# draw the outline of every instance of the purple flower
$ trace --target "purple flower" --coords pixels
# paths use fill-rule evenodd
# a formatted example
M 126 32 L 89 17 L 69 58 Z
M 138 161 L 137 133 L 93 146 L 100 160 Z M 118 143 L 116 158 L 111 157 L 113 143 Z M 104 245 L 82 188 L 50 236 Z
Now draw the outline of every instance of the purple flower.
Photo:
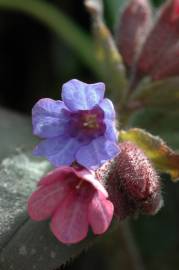
M 56 101 L 46 98 L 39 100 L 32 109 L 32 114 L 33 130 L 34 134 L 44 139 L 34 150 L 34 154 L 38 156 L 44 156 L 55 166 L 66 165 L 70 165 L 75 161 L 87 168 L 96 169 L 105 162 L 115 156 L 119 153 L 119 148 L 117 144 L 117 132 L 115 126 L 115 112 L 112 102 L 108 99 L 104 99 L 105 86 L 103 83 L 87 84 L 75 79 L 73 79 L 63 85 L 62 90 L 62 101 Z

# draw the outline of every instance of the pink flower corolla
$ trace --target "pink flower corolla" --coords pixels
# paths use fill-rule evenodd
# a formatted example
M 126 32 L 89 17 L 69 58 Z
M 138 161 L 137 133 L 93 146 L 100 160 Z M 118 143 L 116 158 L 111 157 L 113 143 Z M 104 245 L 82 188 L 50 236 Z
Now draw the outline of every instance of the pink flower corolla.
M 138 60 L 137 68 L 137 72 L 143 74 L 150 74 L 152 78 L 156 80 L 160 79 L 174 75 L 179 75 L 179 63 L 178 59 L 179 51 L 179 42 L 178 44 L 179 36 L 179 0 L 170 0 L 166 4 L 162 6 L 159 12 L 159 17 L 147 38 Z
M 70 244 L 79 242 L 87 236 L 89 225 L 91 227 L 95 235 L 99 235 L 104 233 L 108 228 L 111 222 L 113 215 L 113 204 L 107 199 L 108 194 L 103 186 L 95 177 L 93 173 L 85 169 L 74 168 L 72 167 L 62 166 L 51 172 L 41 179 L 38 185 L 38 189 L 34 192 L 32 194 L 28 201 L 28 212 L 31 218 L 36 221 L 42 221 L 50 218 L 51 220 L 50 226 L 51 230 L 58 240 L 66 244 Z
M 146 23 L 149 19 L 150 15 L 149 0 L 132 0 L 123 12 L 122 19 L 127 25 L 123 25 L 123 29 L 130 29 L 122 35 L 118 37 L 118 44 L 122 43 L 122 47 L 119 45 L 119 50 L 124 60 L 125 64 L 131 68 L 134 73 L 132 76 L 135 84 L 144 76 L 150 76 L 154 80 L 158 80 L 172 76 L 179 75 L 179 30 L 179 0 L 170 0 L 163 4 L 159 10 L 157 18 L 153 22 L 150 27 Z M 142 23 L 142 20 L 139 15 L 140 7 L 141 5 L 143 12 L 146 16 L 145 23 Z M 130 19 L 126 17 L 128 13 L 135 5 L 139 8 L 134 12 L 130 12 Z M 141 47 L 141 35 L 137 35 L 138 31 L 143 31 L 142 37 L 144 36 L 143 44 Z M 138 21 L 141 20 L 141 25 Z M 120 49 L 125 47 L 125 50 Z M 129 34 L 131 30 L 132 34 Z
M 130 67 L 135 60 L 137 53 L 141 47 L 150 25 L 151 21 L 151 9 L 149 4 L 147 0 L 132 0 L 132 1 L 128 3 L 122 14 L 120 18 L 119 24 L 117 28 L 116 35 L 116 42 L 122 56 L 123 56 L 123 60 L 127 67 Z
M 71 165 L 75 161 L 89 169 L 95 169 L 97 168 L 106 161 L 112 158 L 119 153 L 119 148 L 117 144 L 117 131 L 115 125 L 115 111 L 112 102 L 108 99 L 104 98 L 105 87 L 104 83 L 87 84 L 75 79 L 73 79 L 64 84 L 62 88 L 62 101 L 58 100 L 57 101 L 47 98 L 43 98 L 36 103 L 32 110 L 33 133 L 43 139 L 41 143 L 36 148 L 34 152 L 35 156 L 44 156 L 55 166 Z

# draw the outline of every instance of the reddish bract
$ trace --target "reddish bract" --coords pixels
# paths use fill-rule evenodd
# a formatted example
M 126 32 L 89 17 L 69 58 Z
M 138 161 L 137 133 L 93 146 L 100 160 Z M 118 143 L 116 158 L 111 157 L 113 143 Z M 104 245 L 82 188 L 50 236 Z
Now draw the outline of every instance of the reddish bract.
M 116 37 L 116 39 L 117 45 L 121 54 L 126 65 L 130 67 L 133 63 L 137 54 L 148 31 L 151 19 L 151 10 L 147 0 L 133 0 L 128 4 L 123 13 L 120 19 L 119 26 L 117 30 Z

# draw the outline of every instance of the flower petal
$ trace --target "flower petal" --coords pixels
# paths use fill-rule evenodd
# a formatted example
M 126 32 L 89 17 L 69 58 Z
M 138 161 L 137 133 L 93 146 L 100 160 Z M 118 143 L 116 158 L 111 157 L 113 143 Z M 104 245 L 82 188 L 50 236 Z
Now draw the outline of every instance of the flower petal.
M 75 171 L 75 174 L 80 178 L 87 181 L 87 182 L 91 183 L 94 188 L 102 193 L 104 197 L 108 197 L 108 193 L 107 191 L 101 183 L 96 179 L 95 175 L 96 174 L 87 170 L 82 170 L 80 171 Z
M 105 133 L 105 137 L 109 140 L 117 143 L 117 137 L 118 133 L 116 128 L 115 125 L 114 121 L 108 120 L 103 121 L 105 122 L 106 128 Z
M 83 201 L 83 197 L 78 196 L 77 192 L 72 192 L 66 199 L 62 205 L 58 208 L 53 217 L 51 223 L 51 229 L 54 234 L 57 238 L 60 241 L 66 244 L 70 244 L 79 242 L 80 241 L 86 237 L 88 230 L 88 219 L 87 215 L 88 209 L 88 203 Z
M 56 182 L 52 184 L 48 185 L 40 186 L 38 190 L 32 193 L 32 194 L 28 201 L 28 212 L 30 216 L 33 220 L 39 221 L 44 220 L 50 217 L 53 213 L 57 207 L 64 199 L 67 195 L 69 190 L 69 188 L 65 181 L 59 181 L 61 182 Z
M 104 112 L 105 116 L 105 118 L 113 120 L 116 118 L 116 115 L 114 107 L 112 101 L 106 98 L 105 99 L 101 101 L 99 105 L 100 107 Z
M 69 120 L 68 116 L 66 112 L 67 108 L 62 101 L 55 101 L 51 99 L 47 98 L 46 98 L 39 100 L 34 106 L 32 110 L 32 115 L 33 133 L 38 136 L 45 138 L 55 137 L 57 136 L 65 133 L 66 127 Z
M 96 169 L 99 167 L 108 160 L 116 156 L 119 152 L 119 148 L 117 144 L 111 141 L 107 140 L 103 137 L 102 136 L 94 140 L 89 144 L 84 146 L 81 146 L 79 150 L 76 155 L 76 159 L 78 163 L 89 169 Z
M 87 84 L 80 81 L 76 79 L 73 79 L 64 84 L 63 83 L 62 92 L 62 99 L 67 107 L 72 111 L 84 110 L 88 110 L 91 109 L 98 104 L 103 99 L 104 95 L 105 87 L 104 83 Z
M 91 226 L 94 233 L 95 234 L 101 234 L 105 232 L 108 228 L 112 220 L 114 209 L 113 204 L 103 196 L 97 192 L 96 192 L 91 202 L 90 202 L 88 214 L 89 223 Z
M 43 141 L 38 145 L 36 147 L 33 153 L 37 156 L 43 156 L 47 158 L 54 166 L 67 165 L 71 165 L 71 164 L 75 159 L 75 155 L 77 151 L 81 145 L 82 144 L 73 138 L 69 138 L 67 137 L 65 138 L 61 137 L 57 137 L 55 138 L 47 139 Z
M 38 182 L 38 186 L 42 185 L 46 185 L 54 183 L 54 182 L 63 180 L 64 178 L 70 174 L 75 174 L 75 176 L 92 184 L 93 187 L 101 192 L 106 197 L 108 197 L 108 193 L 102 184 L 96 179 L 95 174 L 93 171 L 89 171 L 85 169 L 79 170 L 76 169 L 72 167 L 66 166 L 62 166 L 50 172 L 45 176 L 41 178 L 42 179 Z M 67 179 L 64 181 L 68 181 Z
M 54 170 L 49 172 L 48 174 L 41 178 L 39 182 L 38 181 L 38 186 L 43 185 L 48 185 L 54 183 L 54 182 L 63 180 L 65 176 L 69 174 L 74 172 L 73 168 L 68 166 L 61 166 L 61 167 L 54 169 Z

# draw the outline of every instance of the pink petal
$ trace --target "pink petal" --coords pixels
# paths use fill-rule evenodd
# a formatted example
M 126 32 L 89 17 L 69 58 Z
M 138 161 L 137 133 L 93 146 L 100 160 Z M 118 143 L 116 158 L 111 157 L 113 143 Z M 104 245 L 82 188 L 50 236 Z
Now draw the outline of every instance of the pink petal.
M 98 192 L 96 192 L 89 206 L 89 210 L 88 215 L 89 223 L 91 226 L 94 233 L 95 234 L 101 234 L 105 232 L 108 228 L 112 220 L 114 209 L 113 204 L 108 200 L 101 194 Z
M 48 185 L 41 186 L 37 191 L 33 192 L 31 196 L 28 201 L 28 212 L 30 216 L 33 220 L 39 221 L 44 220 L 50 217 L 53 213 L 57 207 L 64 199 L 67 195 L 69 191 L 69 188 L 66 182 L 55 182 L 55 183 Z
M 77 171 L 75 172 L 78 177 L 85 180 L 90 183 L 92 184 L 92 185 L 96 190 L 101 192 L 104 196 L 105 197 L 107 198 L 108 197 L 108 193 L 107 191 L 101 183 L 95 178 L 95 174 L 91 171 L 85 170 L 86 169 L 79 171 Z
M 58 240 L 66 244 L 70 244 L 79 242 L 80 241 L 86 237 L 88 230 L 88 219 L 87 217 L 88 205 L 87 201 L 84 200 L 84 197 L 78 196 L 80 195 L 76 192 L 72 192 L 66 199 L 62 205 L 58 208 L 53 217 L 51 223 L 51 229 L 54 234 Z
M 62 166 L 58 168 L 48 173 L 48 174 L 41 178 L 39 182 L 38 181 L 38 186 L 41 185 L 46 185 L 54 183 L 54 182 L 64 180 L 64 177 L 70 173 L 73 172 L 73 168 L 68 166 Z

